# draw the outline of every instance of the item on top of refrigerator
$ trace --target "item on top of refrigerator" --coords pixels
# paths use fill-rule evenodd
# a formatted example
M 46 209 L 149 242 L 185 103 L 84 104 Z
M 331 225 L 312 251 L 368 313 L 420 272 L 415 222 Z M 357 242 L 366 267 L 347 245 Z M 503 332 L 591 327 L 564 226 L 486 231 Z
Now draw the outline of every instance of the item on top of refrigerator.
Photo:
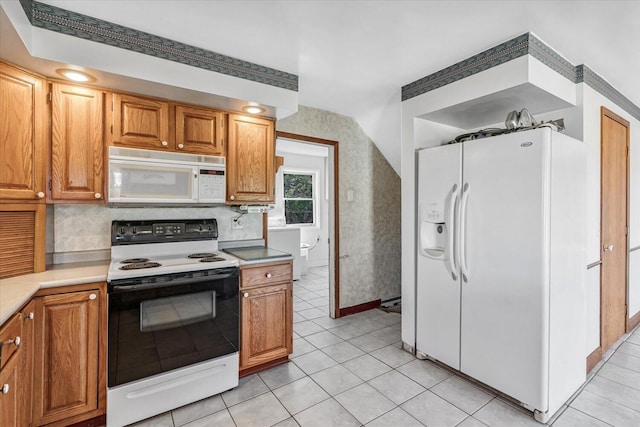
M 564 119 L 562 118 L 545 122 L 536 122 L 532 115 L 524 108 L 519 113 L 515 110 L 509 113 L 505 122 L 506 128 L 487 128 L 472 132 L 459 135 L 453 139 L 442 144 L 443 145 L 459 143 L 474 140 L 515 132 L 525 131 L 542 127 L 548 127 L 555 131 L 559 132 L 565 129 Z

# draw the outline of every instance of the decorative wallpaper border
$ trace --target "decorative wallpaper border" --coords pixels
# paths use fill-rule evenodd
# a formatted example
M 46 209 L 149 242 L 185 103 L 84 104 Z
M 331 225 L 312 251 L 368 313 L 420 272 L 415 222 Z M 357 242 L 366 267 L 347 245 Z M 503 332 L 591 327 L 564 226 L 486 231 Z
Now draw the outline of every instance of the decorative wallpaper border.
M 404 101 L 427 92 L 449 84 L 488 69 L 528 54 L 528 42 L 529 34 L 527 33 L 464 60 L 430 75 L 402 87 L 402 101 Z
M 223 74 L 293 91 L 298 91 L 298 75 L 263 66 L 203 49 L 169 39 L 133 29 L 53 6 L 31 0 L 20 0 L 22 6 L 32 25 L 52 31 L 156 57 Z
M 640 120 L 640 108 L 632 102 L 592 70 L 583 64 L 575 66 L 531 33 L 526 33 L 439 71 L 402 87 L 402 102 L 425 93 L 525 55 L 529 54 L 547 66 L 572 82 L 577 84 L 583 82 L 622 108 L 635 118 Z
M 637 119 L 640 120 L 640 108 L 614 88 L 613 86 L 585 65 L 584 64 L 576 66 L 576 83 L 581 83 L 583 82 L 610 100 Z

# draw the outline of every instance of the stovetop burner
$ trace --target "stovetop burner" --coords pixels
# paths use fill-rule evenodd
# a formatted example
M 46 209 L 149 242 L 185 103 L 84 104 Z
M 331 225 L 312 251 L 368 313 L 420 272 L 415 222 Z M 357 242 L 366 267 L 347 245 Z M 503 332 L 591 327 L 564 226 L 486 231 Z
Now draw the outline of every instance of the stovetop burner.
M 219 250 L 217 238 L 217 221 L 213 219 L 179 219 L 177 220 L 116 220 L 112 221 L 111 262 L 107 276 L 107 283 L 119 280 L 149 277 L 157 277 L 177 273 L 194 272 L 239 267 L 239 260 Z
M 217 256 L 210 256 L 208 257 L 204 257 L 200 259 L 200 262 L 214 262 L 225 261 L 225 258 L 224 258 Z
M 195 253 L 188 255 L 188 258 L 196 259 L 199 258 L 206 258 L 217 257 L 218 255 L 217 253 L 211 252 L 204 252 L 202 253 Z
M 149 261 L 149 258 L 131 258 L 127 259 L 120 261 L 120 263 L 124 264 L 143 263 Z
M 161 265 L 160 263 L 154 262 L 133 262 L 135 263 L 126 264 L 118 268 L 121 270 L 133 270 L 149 268 L 160 267 Z

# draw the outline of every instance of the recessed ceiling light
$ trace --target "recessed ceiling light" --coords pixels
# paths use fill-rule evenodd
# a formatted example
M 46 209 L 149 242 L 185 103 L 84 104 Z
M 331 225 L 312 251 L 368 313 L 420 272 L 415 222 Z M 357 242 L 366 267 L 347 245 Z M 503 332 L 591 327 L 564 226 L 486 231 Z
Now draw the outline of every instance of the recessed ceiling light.
M 257 106 L 253 105 L 249 105 L 244 107 L 243 106 L 242 110 L 248 113 L 253 114 L 259 114 L 264 112 L 265 110 L 264 108 Z
M 69 80 L 76 82 L 92 82 L 96 80 L 94 77 L 84 72 L 78 70 L 68 69 L 56 69 L 56 73 Z

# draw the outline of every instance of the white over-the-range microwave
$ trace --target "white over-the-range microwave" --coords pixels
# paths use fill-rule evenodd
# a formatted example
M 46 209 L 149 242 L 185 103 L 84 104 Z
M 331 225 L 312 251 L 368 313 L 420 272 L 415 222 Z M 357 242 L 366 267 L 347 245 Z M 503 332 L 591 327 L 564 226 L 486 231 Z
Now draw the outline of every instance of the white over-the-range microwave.
M 225 157 L 177 153 L 118 147 L 109 147 L 108 176 L 109 183 L 108 192 L 108 203 L 113 206 L 158 205 L 174 206 L 179 205 L 211 205 L 224 203 L 226 196 Z

